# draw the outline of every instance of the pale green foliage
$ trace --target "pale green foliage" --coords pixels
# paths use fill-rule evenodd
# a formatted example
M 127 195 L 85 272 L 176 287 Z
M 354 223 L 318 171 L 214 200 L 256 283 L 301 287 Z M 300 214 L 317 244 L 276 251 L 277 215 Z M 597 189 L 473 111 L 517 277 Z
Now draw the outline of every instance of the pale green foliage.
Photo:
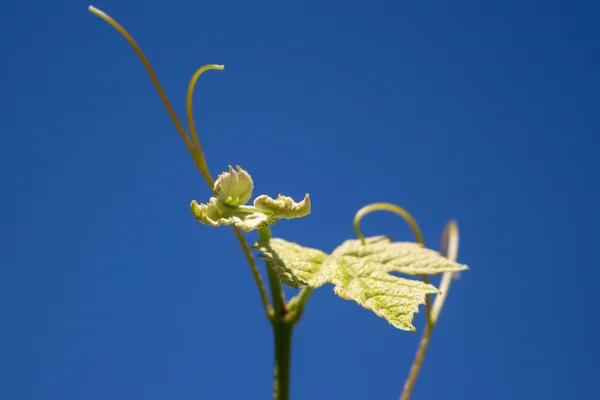
M 388 272 L 397 272 L 418 275 L 425 275 L 464 270 L 469 267 L 448 260 L 437 253 L 414 243 L 392 242 L 388 237 L 379 236 L 367 238 L 364 245 L 358 240 L 347 240 L 329 255 L 319 250 L 308 248 L 280 239 L 272 239 L 267 243 L 258 243 L 254 246 L 261 251 L 260 257 L 265 259 L 281 280 L 288 285 L 295 288 L 306 286 L 317 288 L 328 282 L 335 285 L 334 292 L 342 298 L 356 301 L 359 305 L 371 310 L 377 315 L 384 318 L 391 324 L 399 329 L 415 331 L 412 321 L 419 305 L 424 304 L 426 295 L 439 292 L 434 286 L 418 281 L 393 276 Z
M 304 217 L 310 213 L 311 205 L 308 193 L 301 202 L 295 202 L 292 198 L 280 195 L 275 200 L 265 195 L 258 196 L 254 201 L 253 206 L 244 205 L 252 197 L 253 182 L 249 174 L 238 166 L 236 171 L 230 166 L 228 171 L 219 175 L 213 190 L 217 197 L 210 197 L 208 204 L 200 204 L 193 200 L 190 206 L 193 214 L 197 220 L 207 225 L 218 227 L 222 225 L 233 225 L 245 231 L 250 231 L 274 224 L 279 219 L 288 219 Z
M 459 264 L 448 259 L 442 256 L 436 251 L 428 249 L 417 243 L 407 242 L 393 242 L 389 237 L 383 236 L 376 236 L 365 239 L 365 245 L 361 244 L 360 240 L 347 240 L 333 252 L 333 255 L 359 258 L 366 262 L 374 264 L 374 268 L 398 272 L 411 275 L 433 275 L 445 272 L 456 272 L 468 269 L 466 265 Z
M 275 215 L 277 219 L 292 219 L 307 216 L 310 212 L 310 198 L 308 194 L 306 194 L 303 200 L 297 203 L 290 197 L 279 195 L 277 199 L 273 199 L 265 195 L 258 196 L 254 201 L 254 207 L 266 213 Z

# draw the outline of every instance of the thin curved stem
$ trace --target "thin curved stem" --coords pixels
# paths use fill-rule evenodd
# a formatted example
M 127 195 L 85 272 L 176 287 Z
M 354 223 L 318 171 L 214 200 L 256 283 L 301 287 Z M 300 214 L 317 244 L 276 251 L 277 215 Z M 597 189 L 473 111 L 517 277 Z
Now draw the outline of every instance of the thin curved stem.
M 423 237 L 416 221 L 406 210 L 396 205 L 389 203 L 380 203 L 374 203 L 361 208 L 356 214 L 354 220 L 354 228 L 357 236 L 364 245 L 365 240 L 359 228 L 359 224 L 363 217 L 372 212 L 377 211 L 389 211 L 395 213 L 405 219 L 410 226 L 415 236 L 417 242 L 424 246 Z
M 193 91 L 196 81 L 201 73 L 209 69 L 223 69 L 223 66 L 211 65 L 201 67 L 193 76 L 188 87 L 187 99 L 188 109 L 188 121 L 191 121 L 190 128 L 192 135 L 193 145 L 168 99 L 154 71 L 141 49 L 131 35 L 119 24 L 111 17 L 102 11 L 92 6 L 88 6 L 88 10 L 108 23 L 118 31 L 128 42 L 134 50 L 142 62 L 150 77 L 157 91 L 175 126 L 191 155 L 196 166 L 206 181 L 211 191 L 213 190 L 214 182 L 210 174 L 202 151 L 191 115 Z M 269 318 L 272 312 L 264 284 L 259 271 L 250 251 L 248 244 L 239 229 L 234 227 L 234 232 L 240 244 L 245 255 L 256 283 L 266 313 Z
M 202 73 L 208 70 L 223 70 L 225 66 L 221 65 L 210 64 L 200 67 L 194 74 L 189 83 L 186 98 L 186 111 L 189 129 L 193 142 L 195 161 L 199 167 L 200 171 L 212 190 L 214 182 L 208 168 L 198 137 L 193 117 L 193 95 L 195 86 L 198 79 Z
M 234 226 L 233 230 L 242 248 L 256 283 L 259 290 L 259 294 L 265 311 L 268 318 L 270 319 L 272 318 L 273 310 L 270 304 L 267 294 L 266 289 L 257 266 L 254 258 L 251 252 L 247 242 L 244 237 L 240 229 Z
M 407 379 L 406 380 L 400 400 L 409 400 L 411 394 L 422 366 L 424 359 L 430 340 L 433 329 L 438 319 L 447 294 L 453 273 L 444 273 L 440 287 L 441 294 L 437 295 L 433 307 L 427 307 L 427 320 L 423 335 L 421 340 Z M 455 262 L 458 250 L 458 227 L 455 221 L 451 221 L 445 226 L 442 237 L 442 252 L 451 260 Z M 427 295 L 426 302 L 430 305 L 430 297 Z M 428 279 L 424 279 L 425 283 L 428 283 Z
M 425 354 L 429 344 L 433 327 L 433 325 L 429 321 L 426 325 L 414 360 L 410 370 L 409 375 L 405 383 L 402 394 L 399 400 L 407 400 L 409 399 L 415 384 L 423 362 Z
M 119 24 L 112 18 L 102 11 L 92 6 L 88 6 L 88 10 L 108 23 L 118 31 L 128 42 L 134 50 L 142 62 L 150 77 L 160 97 L 174 124 L 190 153 L 194 155 L 192 144 L 183 126 L 179 120 L 162 87 L 154 71 L 146 57 L 131 35 Z

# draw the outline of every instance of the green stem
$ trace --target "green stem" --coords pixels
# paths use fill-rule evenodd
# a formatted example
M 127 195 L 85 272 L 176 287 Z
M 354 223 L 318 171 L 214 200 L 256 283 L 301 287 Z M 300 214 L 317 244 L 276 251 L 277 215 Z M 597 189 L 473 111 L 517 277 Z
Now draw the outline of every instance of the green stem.
M 292 334 L 294 323 L 288 319 L 289 310 L 286 303 L 280 281 L 271 266 L 267 264 L 267 269 L 273 304 L 274 311 L 270 318 L 273 328 L 275 343 L 275 359 L 274 372 L 273 395 L 273 400 L 289 400 L 289 384 L 290 368 L 291 346 Z M 265 227 L 258 230 L 260 241 L 267 244 L 271 237 L 270 227 Z
M 409 399 L 415 384 L 421 368 L 424 358 L 427 349 L 430 341 L 432 331 L 434 325 L 428 320 L 425 326 L 424 332 L 422 337 L 412 366 L 407 379 L 404 386 L 402 394 L 399 400 L 407 400 Z
M 239 228 L 234 226 L 233 230 L 241 246 L 247 261 L 250 267 L 253 276 L 257 286 L 263 307 L 267 316 L 267 318 L 271 319 L 273 314 L 273 310 L 269 302 L 267 294 L 266 289 L 255 261 L 253 257 L 247 242 Z
M 273 399 L 276 400 L 289 400 L 289 383 L 290 369 L 291 347 L 293 324 L 282 320 L 273 323 L 275 342 L 275 357 L 274 376 Z
M 276 274 L 271 268 L 272 267 L 267 266 L 267 270 L 271 295 L 273 299 L 273 304 L 274 312 L 271 316 L 271 321 L 274 322 L 283 317 L 287 314 L 287 308 L 284 296 L 279 279 Z
M 426 322 L 424 331 L 414 360 L 407 379 L 406 380 L 400 400 L 409 400 L 410 397 L 423 363 L 424 359 L 430 340 L 434 325 L 434 323 L 431 317 L 431 299 L 430 295 L 426 295 Z M 428 284 L 429 282 L 428 276 L 423 276 L 423 281 Z
M 273 269 L 267 264 L 267 271 L 273 304 L 274 310 L 274 315 L 270 316 L 273 323 L 286 314 L 287 310 L 285 299 L 279 279 Z M 258 229 L 259 239 L 261 242 L 268 243 L 271 237 L 271 232 L 269 226 Z

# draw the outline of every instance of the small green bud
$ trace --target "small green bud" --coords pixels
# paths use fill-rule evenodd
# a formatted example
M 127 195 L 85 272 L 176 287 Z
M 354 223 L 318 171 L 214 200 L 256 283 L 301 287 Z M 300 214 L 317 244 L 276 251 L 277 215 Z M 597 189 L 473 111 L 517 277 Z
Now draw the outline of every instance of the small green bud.
M 214 185 L 214 191 L 218 199 L 228 206 L 237 206 L 245 204 L 249 201 L 252 195 L 253 186 L 253 182 L 250 175 L 244 170 L 237 166 L 237 171 L 231 166 L 229 166 L 229 171 L 219 175 Z

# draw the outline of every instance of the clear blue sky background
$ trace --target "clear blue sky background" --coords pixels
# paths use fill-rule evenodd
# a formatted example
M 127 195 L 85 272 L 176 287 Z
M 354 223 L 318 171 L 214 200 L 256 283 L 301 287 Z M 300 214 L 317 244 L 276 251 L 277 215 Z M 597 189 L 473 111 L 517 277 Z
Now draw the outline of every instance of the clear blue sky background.
M 134 35 L 153 64 L 179 114 L 183 117 L 185 88 L 195 68 L 207 63 L 225 64 L 224 72 L 210 71 L 200 79 L 195 103 L 196 121 L 213 175 L 236 163 L 253 173 L 257 194 L 300 196 L 310 192 L 314 211 L 307 219 L 277 223 L 273 235 L 328 251 L 353 235 L 352 216 L 364 204 L 380 201 L 398 202 L 417 217 L 429 246 L 438 249 L 440 231 L 449 218 L 457 218 L 462 233 L 459 260 L 472 267 L 453 285 L 414 394 L 413 399 L 598 399 L 598 299 L 598 177 L 600 62 L 599 2 L 574 1 L 314 1 L 306 2 L 126 1 L 104 0 L 93 4 L 113 16 Z M 190 159 L 138 58 L 117 31 L 87 11 L 88 1 L 7 1 L 0 16 L 1 71 L 0 166 L 1 189 L 0 268 L 0 398 L 4 400 L 81 399 L 268 399 L 271 393 L 272 337 L 247 265 L 230 229 L 213 229 L 195 222 L 187 206 L 193 198 L 203 202 L 211 195 Z M 420 335 L 398 330 L 352 302 L 338 299 L 328 285 L 315 292 L 294 335 L 292 399 L 397 399 Z M 412 240 L 408 227 L 391 213 L 370 215 L 363 224 L 366 235 L 388 234 L 400 240 Z M 421 331 L 422 313 L 414 321 Z

